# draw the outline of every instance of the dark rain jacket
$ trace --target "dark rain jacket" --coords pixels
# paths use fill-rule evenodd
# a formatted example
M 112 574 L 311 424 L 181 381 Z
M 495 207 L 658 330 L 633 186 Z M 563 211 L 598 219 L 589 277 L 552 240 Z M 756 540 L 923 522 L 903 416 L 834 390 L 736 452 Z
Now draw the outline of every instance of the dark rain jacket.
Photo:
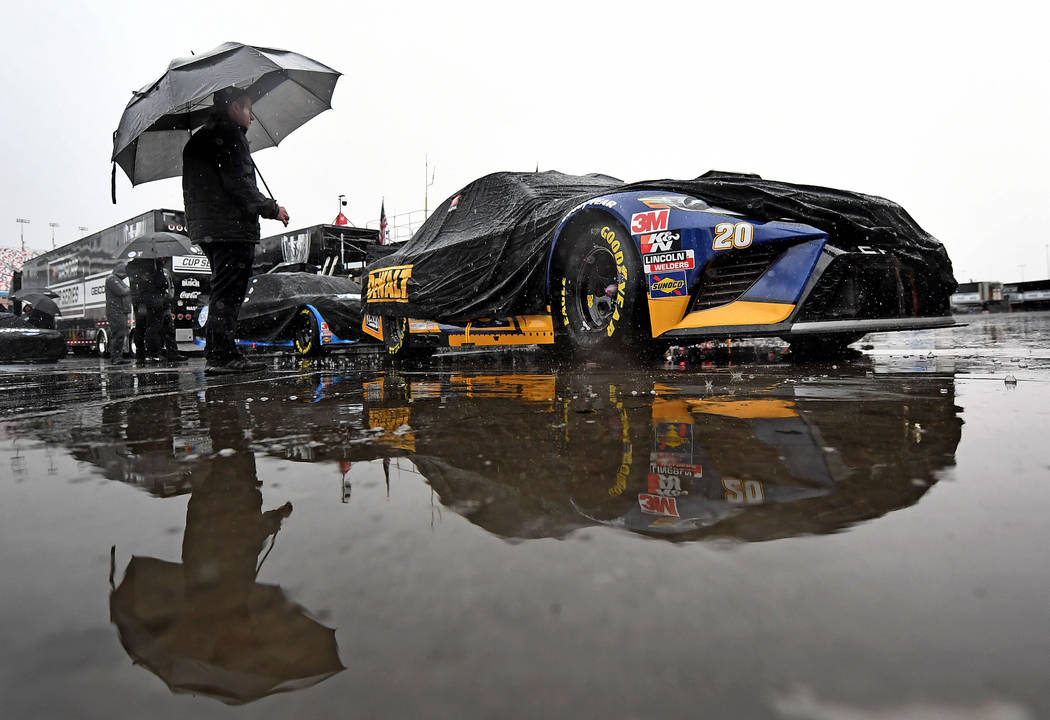
M 130 283 L 131 300 L 137 305 L 148 305 L 157 306 L 166 304 L 168 289 L 167 279 L 163 271 L 154 259 L 150 258 L 130 260 L 127 264 L 127 270 Z
M 213 115 L 188 141 L 183 152 L 183 194 L 189 234 L 192 241 L 202 245 L 209 242 L 230 241 L 258 242 L 260 238 L 259 217 L 275 219 L 280 211 L 277 202 L 265 196 L 258 190 L 255 170 L 246 136 L 246 130 L 224 115 Z
M 106 279 L 105 288 L 107 318 L 114 318 L 127 315 L 132 309 L 132 304 L 129 285 L 116 275 L 112 273 Z

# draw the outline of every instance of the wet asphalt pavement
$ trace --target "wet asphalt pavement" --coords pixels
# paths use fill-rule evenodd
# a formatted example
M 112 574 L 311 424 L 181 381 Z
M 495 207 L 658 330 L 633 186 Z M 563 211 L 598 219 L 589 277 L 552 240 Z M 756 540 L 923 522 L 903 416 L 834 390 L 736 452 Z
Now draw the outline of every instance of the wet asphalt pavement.
M 264 374 L 206 379 L 200 358 L 183 365 L 119 368 L 85 357 L 48 365 L 0 365 L 0 646 L 0 714 L 8 718 L 425 717 L 1050 718 L 1050 564 L 1046 560 L 1050 495 L 1050 313 L 960 317 L 967 327 L 865 338 L 862 353 L 832 362 L 791 364 L 777 347 L 747 345 L 688 353 L 674 363 L 639 368 L 547 366 L 529 352 L 441 358 L 428 365 L 391 368 L 354 356 L 307 362 L 275 355 Z

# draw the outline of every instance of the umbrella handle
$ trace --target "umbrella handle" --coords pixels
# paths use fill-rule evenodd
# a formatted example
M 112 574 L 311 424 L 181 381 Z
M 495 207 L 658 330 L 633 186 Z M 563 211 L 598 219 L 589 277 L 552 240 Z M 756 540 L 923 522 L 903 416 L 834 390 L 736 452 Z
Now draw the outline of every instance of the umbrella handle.
M 275 200 L 272 193 L 261 172 L 258 167 L 255 163 L 253 157 L 251 160 L 253 167 L 258 175 L 271 199 L 271 200 Z M 115 174 L 115 167 L 114 172 Z
M 274 546 L 276 538 L 277 531 L 274 531 L 271 537 L 270 545 L 266 552 L 261 559 L 258 564 L 255 571 L 255 578 L 257 578 L 259 572 L 263 564 L 272 550 Z
M 111 188 L 112 204 L 117 204 L 116 193 L 116 165 L 115 161 L 112 165 L 111 178 Z

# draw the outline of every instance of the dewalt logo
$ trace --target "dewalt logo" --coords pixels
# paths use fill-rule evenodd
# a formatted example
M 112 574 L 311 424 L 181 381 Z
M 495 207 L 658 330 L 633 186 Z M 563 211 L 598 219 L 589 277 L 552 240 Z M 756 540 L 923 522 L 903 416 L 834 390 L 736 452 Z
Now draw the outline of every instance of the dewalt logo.
M 374 270 L 369 273 L 366 301 L 371 302 L 387 302 L 408 303 L 407 284 L 412 275 L 412 265 L 405 265 Z

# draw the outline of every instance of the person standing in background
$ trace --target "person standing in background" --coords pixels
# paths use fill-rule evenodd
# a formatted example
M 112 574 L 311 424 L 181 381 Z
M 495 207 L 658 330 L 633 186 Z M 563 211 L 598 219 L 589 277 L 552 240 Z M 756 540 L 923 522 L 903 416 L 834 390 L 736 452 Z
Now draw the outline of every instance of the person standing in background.
M 131 294 L 130 288 L 126 280 L 128 275 L 126 266 L 123 262 L 115 265 L 105 283 L 106 305 L 106 314 L 109 330 L 108 349 L 110 363 L 116 365 L 126 364 L 131 362 L 123 357 L 124 347 L 127 341 L 129 332 L 129 323 L 128 316 L 132 309 Z
M 148 360 L 160 360 L 162 351 L 163 314 L 167 306 L 166 280 L 158 265 L 158 261 L 153 258 L 135 258 L 127 263 L 127 269 L 135 318 L 136 361 L 141 364 Z

